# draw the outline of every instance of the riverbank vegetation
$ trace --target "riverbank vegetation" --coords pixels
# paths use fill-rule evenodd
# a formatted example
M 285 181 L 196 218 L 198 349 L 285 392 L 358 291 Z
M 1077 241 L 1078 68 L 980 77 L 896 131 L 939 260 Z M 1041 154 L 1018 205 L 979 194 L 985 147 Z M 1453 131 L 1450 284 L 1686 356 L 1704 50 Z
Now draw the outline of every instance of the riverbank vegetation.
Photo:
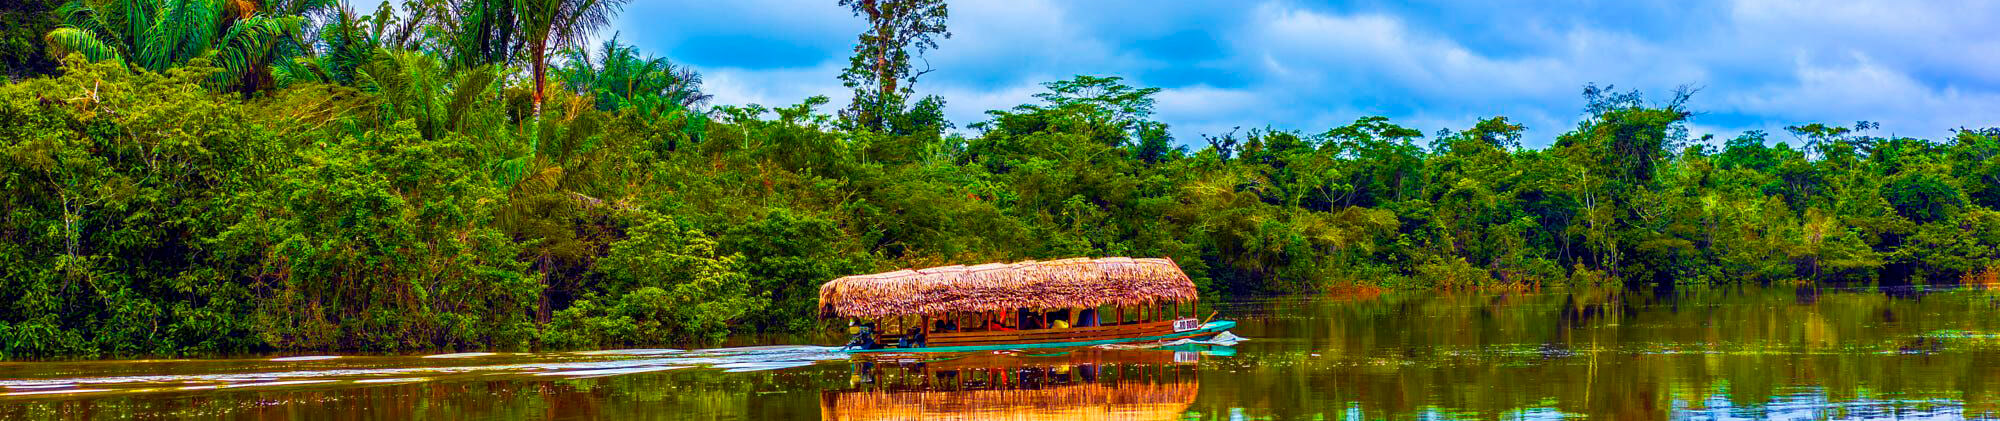
M 1155 90 L 1105 75 L 1049 82 L 1035 100 L 961 128 L 944 119 L 945 97 L 918 97 L 916 57 L 949 35 L 942 1 L 843 0 L 868 27 L 842 80 L 857 93 L 844 107 L 817 96 L 792 105 L 713 106 L 697 72 L 618 41 L 584 44 L 620 8 L 617 0 L 410 0 L 364 16 L 325 0 L 26 1 L 1 15 L 0 146 L 0 356 L 15 358 L 334 350 L 582 348 L 710 341 L 731 332 L 810 330 L 818 283 L 844 275 L 909 267 L 1080 256 L 1149 256 L 1174 258 L 1208 295 L 1320 292 L 1333 288 L 1457 288 L 1504 285 L 1814 282 L 1955 283 L 1992 277 L 2000 225 L 2000 130 L 1959 130 L 1948 140 L 1882 136 L 1871 123 L 1797 125 L 1780 134 L 1749 132 L 1727 140 L 1687 135 L 1689 90 L 1648 101 L 1635 92 L 1585 86 L 1586 118 L 1555 139 L 1522 139 L 1524 127 L 1498 116 L 1458 130 L 1425 133 L 1370 115 L 1332 128 L 1256 128 L 1178 140 L 1151 113 Z

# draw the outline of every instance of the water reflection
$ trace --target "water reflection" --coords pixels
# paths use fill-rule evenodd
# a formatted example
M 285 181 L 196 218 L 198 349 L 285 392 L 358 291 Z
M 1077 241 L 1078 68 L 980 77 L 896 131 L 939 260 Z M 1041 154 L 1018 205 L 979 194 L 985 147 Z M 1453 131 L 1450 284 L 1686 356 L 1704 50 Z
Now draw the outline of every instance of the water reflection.
M 1253 339 L 1231 348 L 1037 350 L 1033 352 L 880 355 L 857 358 L 815 347 L 773 347 L 699 351 L 659 349 L 532 354 L 456 354 L 437 357 L 301 355 L 231 360 L 0 363 L 0 419 L 113 419 L 183 417 L 214 419 L 720 419 L 724 420 L 999 419 L 1558 419 L 1956 419 L 2000 416 L 2000 295 L 1982 290 L 1941 291 L 1902 287 L 1893 295 L 1875 289 L 1679 288 L 1668 290 L 1545 291 L 1521 293 L 1394 293 L 1346 299 L 1271 299 L 1225 303 L 1218 310 L 1239 322 L 1236 333 Z
M 1105 351 L 1088 349 L 1051 355 L 977 354 L 916 361 L 857 361 L 850 388 L 821 392 L 820 406 L 823 420 L 1176 420 L 1195 402 L 1199 391 L 1197 353 L 1184 351 Z
M 1204 395 L 1191 410 L 1211 419 L 1234 412 L 1285 419 L 1525 418 L 1694 419 L 1933 417 L 1941 419 L 1999 415 L 2000 345 L 2000 305 L 1987 291 L 1967 290 L 1886 295 L 1873 291 L 1682 287 L 1669 292 L 1616 290 L 1491 294 L 1474 293 L 1390 294 L 1369 300 L 1341 302 L 1289 299 L 1236 303 L 1223 312 L 1240 315 L 1238 333 L 1259 339 L 1242 345 L 1240 355 L 1205 367 L 1251 373 L 1242 377 L 1203 376 Z

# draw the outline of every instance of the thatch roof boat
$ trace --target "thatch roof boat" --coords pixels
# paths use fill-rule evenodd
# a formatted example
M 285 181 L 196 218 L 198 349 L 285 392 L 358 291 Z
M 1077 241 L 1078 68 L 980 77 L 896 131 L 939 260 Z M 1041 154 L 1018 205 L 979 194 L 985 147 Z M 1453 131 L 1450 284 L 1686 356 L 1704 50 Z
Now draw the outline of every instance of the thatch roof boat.
M 876 327 L 876 344 L 858 344 L 873 351 L 882 339 L 894 339 L 896 348 L 1031 347 L 1069 346 L 1210 336 L 1234 326 L 1234 322 L 1201 323 L 1193 318 L 1199 294 L 1190 278 L 1170 259 L 1110 257 L 940 267 L 841 277 L 820 286 L 820 316 L 875 320 L 890 325 Z M 1100 315 L 1108 311 L 1115 319 Z
M 1111 305 L 1126 306 L 1192 302 L 1199 297 L 1192 280 L 1169 259 L 1112 257 L 1099 259 L 1079 258 L 1048 261 L 1026 261 L 1008 264 L 995 263 L 972 266 L 949 266 L 842 277 L 821 285 L 819 296 L 823 315 L 846 317 L 875 318 L 890 316 L 1009 310 L 1024 308 L 1081 308 Z

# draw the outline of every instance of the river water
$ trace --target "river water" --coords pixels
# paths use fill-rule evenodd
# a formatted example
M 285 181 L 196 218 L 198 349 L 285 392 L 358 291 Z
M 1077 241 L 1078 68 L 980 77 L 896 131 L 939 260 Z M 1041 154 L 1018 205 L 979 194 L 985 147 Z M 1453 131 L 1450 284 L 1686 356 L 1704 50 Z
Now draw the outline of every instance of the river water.
M 1369 296 L 1262 299 L 1215 304 L 1214 310 L 1240 323 L 1235 334 L 1249 339 L 1231 347 L 1186 344 L 1162 348 L 1101 347 L 1081 349 L 853 357 L 816 346 L 763 346 L 694 351 L 664 349 L 555 353 L 479 353 L 414 356 L 299 355 L 242 359 L 0 363 L 0 419 L 708 419 L 755 420 L 1060 419 L 1064 420 L 1359 419 L 1952 419 L 2000 417 L 2000 293 L 1974 289 L 1940 291 L 1730 287 L 1648 291 L 1611 290 L 1490 293 L 1400 292 Z

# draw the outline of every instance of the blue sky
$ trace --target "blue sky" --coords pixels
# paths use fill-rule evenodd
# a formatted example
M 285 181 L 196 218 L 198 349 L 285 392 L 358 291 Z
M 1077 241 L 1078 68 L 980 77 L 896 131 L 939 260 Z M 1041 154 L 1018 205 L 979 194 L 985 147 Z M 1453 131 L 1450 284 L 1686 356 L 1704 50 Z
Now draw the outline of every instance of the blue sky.
M 1136 85 L 1162 88 L 1155 118 L 1170 124 L 1180 143 L 1200 143 L 1200 134 L 1264 126 L 1317 133 L 1367 115 L 1382 115 L 1427 133 L 1468 127 L 1481 117 L 1503 115 L 1530 128 L 1525 144 L 1542 147 L 1574 127 L 1583 106 L 1580 91 L 1588 83 L 1640 90 L 1651 99 L 1664 99 L 1677 85 L 1697 86 L 1691 130 L 1727 138 L 1747 129 L 1769 130 L 1773 140 L 1793 140 L 1781 128 L 1806 121 L 1847 125 L 1859 119 L 1882 123 L 1879 133 L 1945 139 L 1952 128 L 2000 126 L 2000 41 L 1991 25 L 2000 21 L 2000 2 L 1796 1 L 1681 1 L 1403 2 L 1010 0 L 951 2 L 951 37 L 926 57 L 933 70 L 918 83 L 919 93 L 945 96 L 949 116 L 961 126 L 982 119 L 985 111 L 1032 102 L 1039 83 L 1081 74 L 1123 76 Z M 621 39 L 701 71 L 717 104 L 789 105 L 812 95 L 826 95 L 843 105 L 847 95 L 836 78 L 863 23 L 833 1 L 747 0 L 721 1 L 635 0 L 613 24 Z

